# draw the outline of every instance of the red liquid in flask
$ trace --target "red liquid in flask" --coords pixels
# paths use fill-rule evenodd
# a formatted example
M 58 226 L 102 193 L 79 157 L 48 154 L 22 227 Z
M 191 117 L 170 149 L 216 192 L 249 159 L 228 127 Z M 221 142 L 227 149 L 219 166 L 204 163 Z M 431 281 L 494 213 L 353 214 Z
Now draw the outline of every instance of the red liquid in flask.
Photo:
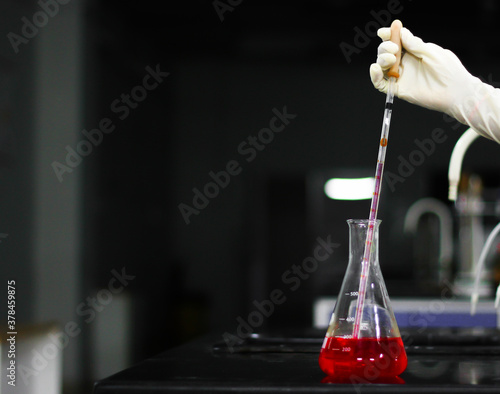
M 319 358 L 319 364 L 321 369 L 329 376 L 350 376 L 355 375 L 370 380 L 382 377 L 395 377 L 402 373 L 407 367 L 407 357 L 401 337 L 391 338 L 363 338 L 357 339 L 333 337 L 326 337 L 321 350 Z

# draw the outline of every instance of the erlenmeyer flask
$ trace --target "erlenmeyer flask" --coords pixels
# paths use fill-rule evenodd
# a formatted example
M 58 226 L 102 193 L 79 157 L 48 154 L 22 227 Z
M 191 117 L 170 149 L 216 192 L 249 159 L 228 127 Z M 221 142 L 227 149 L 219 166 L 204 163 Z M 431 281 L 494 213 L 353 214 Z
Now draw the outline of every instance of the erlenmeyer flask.
M 399 375 L 407 368 L 407 357 L 380 268 L 378 254 L 378 239 L 380 220 L 373 221 L 373 238 L 364 300 L 358 303 L 360 284 L 364 254 L 366 245 L 369 220 L 357 220 L 349 219 L 349 261 L 347 269 L 322 347 L 319 358 L 319 364 L 324 373 L 330 376 L 357 376 L 371 380 L 383 377 L 393 377 Z M 357 327 L 355 323 L 358 304 L 360 309 Z

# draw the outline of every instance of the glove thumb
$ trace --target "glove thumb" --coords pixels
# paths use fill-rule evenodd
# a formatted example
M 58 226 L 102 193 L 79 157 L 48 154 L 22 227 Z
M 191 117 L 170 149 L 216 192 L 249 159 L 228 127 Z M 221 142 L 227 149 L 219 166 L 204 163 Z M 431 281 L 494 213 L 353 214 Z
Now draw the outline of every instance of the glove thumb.
M 370 72 L 370 76 L 372 83 L 375 88 L 381 92 L 386 93 L 388 88 L 388 81 L 384 78 L 384 74 L 382 69 L 380 65 L 377 63 L 372 63 L 369 70 Z

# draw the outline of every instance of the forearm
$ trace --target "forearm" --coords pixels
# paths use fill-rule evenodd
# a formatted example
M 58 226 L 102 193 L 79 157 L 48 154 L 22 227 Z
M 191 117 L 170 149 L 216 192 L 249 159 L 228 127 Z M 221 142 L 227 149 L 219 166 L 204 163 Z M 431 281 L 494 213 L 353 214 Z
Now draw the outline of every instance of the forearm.
M 446 112 L 461 122 L 471 127 L 481 135 L 500 143 L 500 90 L 483 82 L 476 78 L 475 82 L 472 86 L 467 96 L 462 98 L 459 103 L 451 106 L 450 110 Z

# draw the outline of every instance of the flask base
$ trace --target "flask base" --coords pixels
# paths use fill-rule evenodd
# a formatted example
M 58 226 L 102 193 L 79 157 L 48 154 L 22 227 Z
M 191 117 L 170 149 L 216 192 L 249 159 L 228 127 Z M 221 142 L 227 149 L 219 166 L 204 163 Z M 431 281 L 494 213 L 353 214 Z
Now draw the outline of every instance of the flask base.
M 394 377 L 404 372 L 407 366 L 407 357 L 401 337 L 391 338 L 360 338 L 356 339 L 337 337 L 326 337 L 319 358 L 319 364 L 324 373 L 330 376 L 349 376 L 353 375 L 370 380 L 376 379 L 382 377 Z

